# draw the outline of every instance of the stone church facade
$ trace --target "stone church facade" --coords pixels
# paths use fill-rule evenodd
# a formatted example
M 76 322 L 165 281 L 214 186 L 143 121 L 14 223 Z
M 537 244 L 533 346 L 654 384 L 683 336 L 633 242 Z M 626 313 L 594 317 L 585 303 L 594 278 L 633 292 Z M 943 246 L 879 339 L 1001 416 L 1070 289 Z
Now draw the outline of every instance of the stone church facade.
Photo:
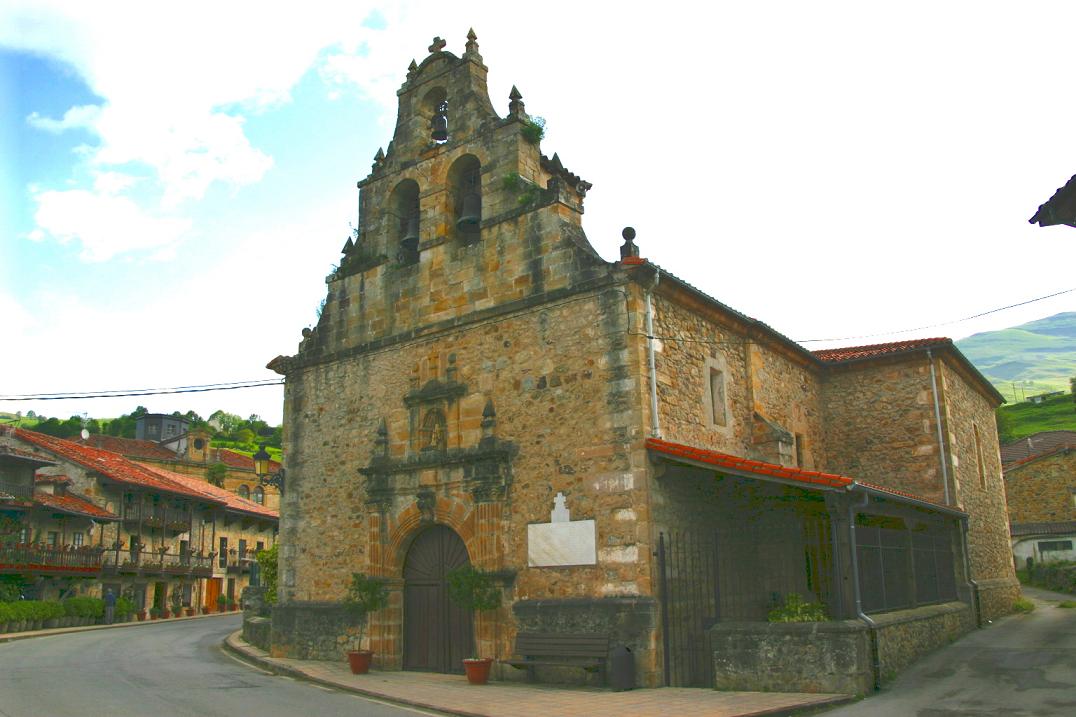
M 1001 399 L 946 338 L 813 354 L 640 257 L 629 230 L 618 261 L 606 262 L 590 246 L 580 224 L 589 183 L 540 151 L 540 136 L 514 87 L 503 118 L 488 98 L 485 67 L 473 31 L 460 57 L 436 38 L 427 57 L 407 70 L 393 139 L 361 182 L 359 227 L 332 276 L 323 313 L 294 356 L 275 358 L 268 366 L 286 377 L 284 421 L 288 489 L 282 500 L 279 603 L 273 612 L 272 651 L 279 655 L 336 660 L 356 640 L 340 604 L 352 571 L 383 577 L 391 587 L 391 606 L 372 616 L 368 637 L 380 668 L 460 671 L 459 659 L 473 654 L 507 659 L 518 631 L 603 633 L 634 650 L 639 684 L 696 684 L 708 680 L 707 631 L 718 621 L 762 620 L 781 597 L 795 591 L 823 602 L 834 620 L 871 612 L 952 603 L 964 611 L 963 626 L 1007 611 L 1016 592 L 992 411 Z M 860 524 L 881 526 L 939 566 L 927 578 L 896 561 L 898 583 L 916 580 L 909 603 L 895 590 L 872 589 L 854 568 L 874 569 L 853 535 Z M 466 563 L 493 574 L 505 597 L 501 609 L 470 615 L 455 609 L 445 598 L 444 571 Z M 556 502 L 566 507 L 576 537 L 565 543 L 551 515 Z M 686 555 L 710 568 L 676 567 Z M 524 676 L 504 665 L 502 679 Z

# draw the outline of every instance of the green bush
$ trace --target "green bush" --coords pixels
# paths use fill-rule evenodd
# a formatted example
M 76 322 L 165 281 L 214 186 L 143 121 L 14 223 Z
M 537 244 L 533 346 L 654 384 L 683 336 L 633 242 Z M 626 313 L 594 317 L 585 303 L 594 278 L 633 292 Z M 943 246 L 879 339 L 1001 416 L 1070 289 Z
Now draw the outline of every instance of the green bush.
M 769 611 L 768 616 L 768 622 L 817 622 L 829 620 L 824 606 L 820 603 L 805 603 L 798 593 L 790 593 L 785 596 L 785 604 Z
M 544 137 L 546 124 L 545 118 L 534 116 L 528 118 L 524 123 L 520 133 L 526 141 L 533 145 L 538 145 Z
M 1072 601 L 1066 600 L 1067 601 L 1062 601 L 1056 606 L 1059 608 L 1071 609 L 1076 608 L 1076 601 Z
M 1026 614 L 1032 612 L 1035 608 L 1035 604 L 1026 598 L 1020 597 L 1015 601 L 1013 606 L 1015 611 Z
M 495 609 L 500 606 L 502 597 L 501 592 L 490 573 L 478 570 L 469 564 L 450 570 L 446 575 L 449 599 L 463 609 L 473 611 L 483 611 Z
M 102 599 L 85 596 L 66 598 L 62 603 L 63 615 L 85 618 L 98 618 L 104 615 L 104 604 Z
M 256 557 L 260 570 L 260 580 L 265 589 L 265 599 L 267 604 L 272 605 L 277 603 L 278 567 L 278 543 L 267 549 L 257 552 Z
M 1041 588 L 1059 592 L 1076 594 L 1076 562 L 1070 561 L 1049 561 L 1034 564 L 1024 572 L 1026 576 L 1026 583 Z
M 114 615 L 119 618 L 124 618 L 134 613 L 135 609 L 135 606 L 133 601 L 125 597 L 119 597 L 116 601 Z

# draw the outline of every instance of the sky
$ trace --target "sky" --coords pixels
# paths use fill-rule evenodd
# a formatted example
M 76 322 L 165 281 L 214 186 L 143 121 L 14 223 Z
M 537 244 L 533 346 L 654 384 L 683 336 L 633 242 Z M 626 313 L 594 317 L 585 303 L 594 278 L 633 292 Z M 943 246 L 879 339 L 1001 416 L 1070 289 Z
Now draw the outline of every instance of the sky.
M 939 335 L 958 338 L 1076 309 L 1076 291 L 965 322 L 957 319 L 1075 288 L 1076 229 L 1028 225 L 1034 211 L 1076 172 L 1076 97 L 1070 89 L 1076 4 L 1069 2 L 751 2 L 577 3 L 364 2 L 222 3 L 0 1 L 0 396 L 189 386 L 275 379 L 264 365 L 278 354 L 294 355 L 304 327 L 314 326 L 328 275 L 357 217 L 357 181 L 368 174 L 373 155 L 391 139 L 398 90 L 411 60 L 422 61 L 435 34 L 458 56 L 473 26 L 488 71 L 491 100 L 503 117 L 513 83 L 531 112 L 548 121 L 542 150 L 594 185 L 587 197 L 583 228 L 602 257 L 616 260 L 622 227 L 634 226 L 642 256 L 812 349 Z M 0 401 L 0 411 L 107 417 L 133 411 L 256 414 L 274 424 L 282 419 L 283 388 L 272 387 L 95 400 Z

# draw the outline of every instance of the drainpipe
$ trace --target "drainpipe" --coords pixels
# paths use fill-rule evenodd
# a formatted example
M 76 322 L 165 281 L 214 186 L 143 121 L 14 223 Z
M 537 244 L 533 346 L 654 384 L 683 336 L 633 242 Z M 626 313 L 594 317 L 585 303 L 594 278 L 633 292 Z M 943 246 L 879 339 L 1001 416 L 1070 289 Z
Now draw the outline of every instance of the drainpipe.
M 950 505 L 950 498 L 948 474 L 941 420 L 940 408 L 934 363 L 931 349 L 926 350 L 930 371 L 934 409 L 937 431 L 937 435 L 943 480 L 944 502 L 946 505 Z
M 867 625 L 869 634 L 874 688 L 877 692 L 880 688 L 881 670 L 877 631 L 877 624 L 867 615 L 863 612 L 857 554 L 857 544 L 855 524 L 856 510 L 865 508 L 869 501 L 869 494 L 864 491 L 862 503 L 857 504 L 849 502 L 848 512 L 850 548 L 853 580 L 854 601 L 856 616 Z M 849 493 L 856 488 L 857 483 L 853 482 L 849 487 Z
M 972 578 L 970 562 L 968 551 L 967 534 L 969 529 L 967 517 L 961 519 L 961 550 L 963 558 L 966 580 L 971 587 L 972 597 L 972 608 L 973 608 L 977 627 L 982 628 L 982 619 L 980 597 L 980 589 L 978 583 Z
M 651 432 L 653 438 L 662 439 L 658 410 L 655 356 L 653 330 L 653 315 L 651 299 L 652 292 L 658 285 L 661 271 L 655 267 L 655 272 L 652 285 L 645 292 L 645 318 L 647 338 L 648 358 L 650 381 L 650 403 L 652 427 Z

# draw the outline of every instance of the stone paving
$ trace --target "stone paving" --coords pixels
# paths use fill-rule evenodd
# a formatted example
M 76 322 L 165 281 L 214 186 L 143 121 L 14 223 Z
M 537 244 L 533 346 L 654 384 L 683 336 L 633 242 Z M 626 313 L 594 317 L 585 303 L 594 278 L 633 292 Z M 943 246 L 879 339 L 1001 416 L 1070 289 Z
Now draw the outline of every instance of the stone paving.
M 791 693 L 724 692 L 698 688 L 674 688 L 642 689 L 618 692 L 603 689 L 529 684 L 513 682 L 492 682 L 483 686 L 470 686 L 463 676 L 401 671 L 373 671 L 366 675 L 352 675 L 345 662 L 307 661 L 269 657 L 266 652 L 244 642 L 237 631 L 227 638 L 224 645 L 226 649 L 266 670 L 361 694 L 394 703 L 462 717 L 553 717 L 584 714 L 588 717 L 647 717 L 673 715 L 680 717 L 744 717 L 752 715 L 779 715 L 841 703 L 853 699 L 846 695 Z

